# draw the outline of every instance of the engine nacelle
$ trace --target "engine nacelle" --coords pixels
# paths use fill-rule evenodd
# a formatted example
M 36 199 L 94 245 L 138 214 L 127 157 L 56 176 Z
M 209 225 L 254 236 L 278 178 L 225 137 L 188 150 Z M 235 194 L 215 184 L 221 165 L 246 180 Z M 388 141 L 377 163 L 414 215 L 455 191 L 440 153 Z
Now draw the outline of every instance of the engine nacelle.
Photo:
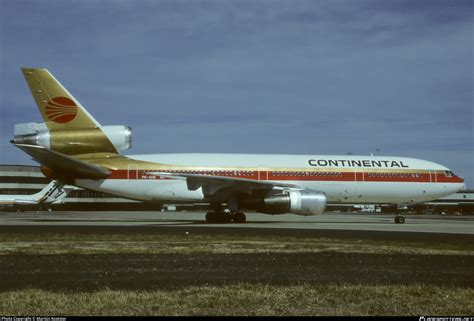
M 22 123 L 14 125 L 14 139 L 11 141 L 16 144 L 25 144 L 42 146 L 47 148 L 51 148 L 51 137 L 50 132 L 48 128 L 45 123 Z
M 131 127 L 127 126 L 123 126 L 119 125 L 120 126 L 105 126 L 101 127 L 102 130 L 118 151 L 126 150 L 132 147 L 132 131 Z
M 310 215 L 318 215 L 323 213 L 326 207 L 327 199 L 326 195 L 321 192 L 313 190 L 292 190 L 288 191 L 284 191 L 279 194 L 272 193 L 264 198 L 263 205 L 259 210 L 264 213 L 273 214 L 279 214 L 290 213 L 307 216 Z
M 66 154 L 72 155 L 99 152 L 114 152 L 114 148 L 118 151 L 126 150 L 132 146 L 132 132 L 130 127 L 126 126 L 103 126 L 99 128 L 82 128 L 62 130 L 49 130 L 45 123 L 28 123 L 24 124 L 15 124 L 15 135 L 13 141 L 16 144 L 26 144 L 42 146 Z
M 326 207 L 327 202 L 327 198 L 325 194 L 321 192 L 309 190 L 298 190 L 296 191 L 290 191 L 290 212 L 295 214 L 304 215 L 318 215 L 323 213 Z

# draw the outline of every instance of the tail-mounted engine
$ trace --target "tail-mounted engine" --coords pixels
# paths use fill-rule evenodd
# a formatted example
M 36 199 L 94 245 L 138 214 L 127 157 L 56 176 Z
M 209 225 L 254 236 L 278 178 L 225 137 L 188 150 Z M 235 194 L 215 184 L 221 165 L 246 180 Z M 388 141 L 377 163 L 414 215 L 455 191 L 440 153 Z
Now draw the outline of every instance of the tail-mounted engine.
M 103 126 L 99 128 L 71 128 L 59 130 L 49 130 L 45 123 L 25 123 L 23 124 L 15 124 L 13 144 L 23 144 L 38 145 L 66 154 L 73 155 L 102 152 L 116 152 L 128 149 L 132 146 L 132 132 L 130 127 L 126 126 Z

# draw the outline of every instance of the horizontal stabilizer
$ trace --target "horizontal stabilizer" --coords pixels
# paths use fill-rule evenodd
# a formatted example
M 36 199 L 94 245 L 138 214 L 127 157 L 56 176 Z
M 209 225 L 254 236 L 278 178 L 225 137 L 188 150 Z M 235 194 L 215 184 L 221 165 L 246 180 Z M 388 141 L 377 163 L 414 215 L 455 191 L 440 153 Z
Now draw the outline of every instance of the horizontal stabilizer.
M 31 156 L 36 161 L 57 173 L 66 176 L 74 178 L 97 179 L 107 178 L 111 173 L 110 171 L 99 166 L 93 165 L 88 163 L 61 153 L 52 150 L 41 146 L 21 144 L 13 144 Z

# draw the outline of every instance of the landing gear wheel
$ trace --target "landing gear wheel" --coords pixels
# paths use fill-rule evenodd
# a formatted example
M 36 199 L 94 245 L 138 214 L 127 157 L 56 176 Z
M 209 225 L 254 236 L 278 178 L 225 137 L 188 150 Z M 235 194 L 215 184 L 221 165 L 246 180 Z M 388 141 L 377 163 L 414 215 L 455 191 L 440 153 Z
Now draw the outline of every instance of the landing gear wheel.
M 245 223 L 246 221 L 246 217 L 244 213 L 242 212 L 237 212 L 232 215 L 232 222 L 237 223 Z
M 396 216 L 395 217 L 395 223 L 399 224 L 403 224 L 405 221 L 405 220 L 404 216 L 398 215 Z

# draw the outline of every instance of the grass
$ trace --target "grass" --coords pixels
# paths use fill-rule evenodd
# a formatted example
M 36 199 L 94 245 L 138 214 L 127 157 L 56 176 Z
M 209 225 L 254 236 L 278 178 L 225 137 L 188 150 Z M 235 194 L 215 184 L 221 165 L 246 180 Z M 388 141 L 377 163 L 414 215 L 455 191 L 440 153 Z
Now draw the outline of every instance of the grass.
M 297 284 L 286 286 L 242 283 L 233 285 L 192 287 L 169 290 L 112 290 L 107 288 L 90 292 L 62 292 L 37 289 L 25 289 L 1 292 L 0 315 L 162 315 L 172 316 L 177 315 L 193 316 L 204 315 L 269 315 L 293 316 L 302 315 L 474 315 L 474 288 L 439 286 L 421 284 L 395 285 Z M 474 255 L 474 243 L 447 243 L 400 241 L 289 237 L 245 235 L 201 235 L 191 233 L 186 234 L 164 235 L 55 233 L 35 234 L 0 233 L 0 255 L 69 254 L 146 254 L 237 253 L 281 253 L 326 251 L 387 254 L 402 253 L 425 255 L 441 254 L 446 255 Z
M 131 234 L 76 234 L 49 233 L 45 234 L 0 234 L 0 255 L 61 254 L 103 254 L 107 253 L 124 254 L 167 254 L 171 253 L 180 254 L 213 253 L 280 253 L 334 251 L 340 252 L 389 254 L 394 253 L 460 255 L 474 255 L 474 243 L 446 243 L 399 241 L 314 238 L 284 237 L 263 237 L 252 235 L 239 236 L 186 234 L 178 235 L 161 235 L 147 234 L 143 235 Z
M 419 285 L 373 286 L 351 285 L 313 285 L 303 284 L 291 286 L 274 286 L 244 283 L 239 285 L 194 287 L 177 290 L 135 291 L 125 291 L 105 289 L 100 291 L 72 293 L 64 292 L 53 292 L 35 289 L 22 290 L 3 293 L 0 302 L 0 315 L 54 315 L 58 316 L 77 315 L 163 315 L 170 316 L 181 315 L 188 316 L 211 315 L 264 315 L 269 316 L 288 315 L 292 316 L 303 315 L 474 315 L 474 290 L 470 289 Z

